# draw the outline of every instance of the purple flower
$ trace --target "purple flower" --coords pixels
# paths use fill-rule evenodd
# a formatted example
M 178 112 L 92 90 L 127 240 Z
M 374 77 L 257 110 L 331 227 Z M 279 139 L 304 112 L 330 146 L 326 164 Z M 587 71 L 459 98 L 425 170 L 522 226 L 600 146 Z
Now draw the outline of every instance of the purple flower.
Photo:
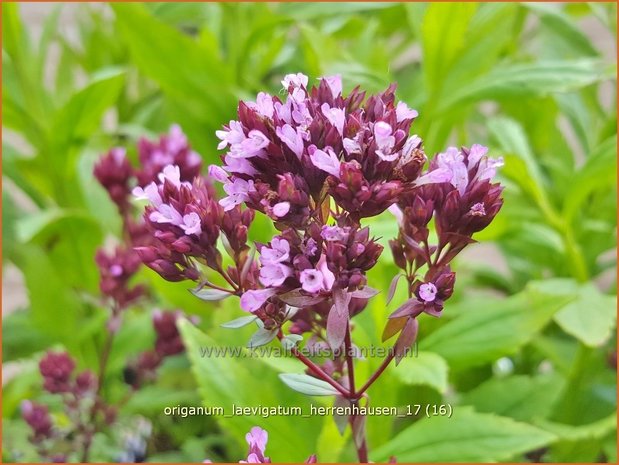
M 396 105 L 394 84 L 383 93 L 365 98 L 365 93 L 356 87 L 348 96 L 342 95 L 342 82 L 339 76 L 321 78 L 317 86 L 307 89 L 308 81 L 306 75 L 295 74 L 284 77 L 285 96 L 259 94 L 254 102 L 239 102 L 237 122 L 229 124 L 217 134 L 222 141 L 220 148 L 230 148 L 222 157 L 229 180 L 239 178 L 247 182 L 252 181 L 255 188 L 221 201 L 226 209 L 242 203 L 265 214 L 276 220 L 279 228 L 290 227 L 303 229 L 318 206 L 316 200 L 330 194 L 337 205 L 357 221 L 361 218 L 377 215 L 393 204 L 408 185 L 418 177 L 426 158 L 421 149 L 421 140 L 415 136 L 412 144 L 407 137 L 415 112 L 404 105 Z M 288 201 L 291 209 L 284 215 L 275 205 Z M 225 179 L 223 172 L 212 173 L 219 180 Z
M 249 180 L 249 181 L 239 178 L 235 178 L 230 183 L 230 181 L 224 184 L 224 191 L 229 195 L 219 201 L 219 202 L 225 211 L 232 210 L 235 206 L 247 201 L 250 193 L 255 191 L 253 181 Z
M 391 127 L 387 122 L 379 121 L 374 126 L 374 131 L 375 141 L 378 149 L 376 153 L 382 160 L 389 161 L 393 161 L 400 155 L 397 153 L 392 153 L 395 142 L 395 138 L 393 135 L 393 131 Z
M 286 239 L 278 237 L 274 237 L 271 242 L 271 247 L 262 247 L 260 253 L 261 255 L 260 260 L 262 264 L 271 264 L 280 263 L 285 261 L 289 259 L 290 248 L 290 244 Z
M 138 153 L 141 167 L 135 173 L 139 186 L 145 186 L 157 179 L 157 175 L 161 172 L 164 167 L 171 165 L 178 167 L 180 181 L 191 181 L 198 176 L 202 166 L 202 160 L 200 156 L 191 149 L 186 136 L 178 125 L 172 125 L 168 133 L 161 136 L 156 141 L 152 141 L 142 138 L 138 143 Z
M 340 135 L 343 135 L 344 126 L 345 122 L 345 113 L 344 109 L 338 108 L 331 108 L 328 103 L 324 103 L 321 107 L 322 113 L 327 119 L 338 131 Z
M 241 308 L 246 311 L 250 312 L 254 312 L 261 308 L 268 299 L 276 293 L 276 289 L 268 288 L 267 289 L 253 290 L 249 290 L 243 293 L 240 300 Z
M 200 218 L 198 214 L 194 212 L 190 212 L 189 214 L 183 216 L 182 221 L 180 225 L 181 229 L 183 229 L 187 235 L 193 234 L 198 235 L 201 233 L 201 222 Z
M 217 165 L 209 165 L 208 170 L 208 172 L 209 176 L 219 182 L 224 183 L 228 180 L 228 174 L 224 169 Z
M 288 124 L 281 127 L 276 128 L 276 134 L 299 159 L 303 153 L 304 147 L 303 139 L 300 133 Z
M 477 164 L 482 158 L 487 155 L 488 149 L 487 147 L 477 144 L 473 144 L 470 149 L 468 156 L 468 162 L 469 166 L 473 166 Z
M 158 180 L 163 184 L 167 180 L 174 186 L 178 188 L 181 184 L 181 179 L 180 168 L 175 165 L 168 165 L 163 168 L 162 172 L 158 174 Z
M 233 172 L 239 174 L 246 174 L 252 176 L 256 174 L 257 170 L 253 166 L 247 159 L 243 158 L 236 158 L 230 155 L 226 155 L 224 158 L 225 164 L 224 169 L 229 172 Z
M 282 81 L 281 81 L 284 88 L 287 91 L 291 85 L 295 88 L 301 87 L 306 88 L 308 84 L 308 77 L 300 72 L 295 74 L 290 74 L 286 75 Z
M 336 75 L 327 77 L 323 77 L 322 80 L 326 82 L 328 87 L 330 90 L 333 98 L 337 98 L 342 92 L 342 84 L 341 75 Z
M 310 156 L 312 162 L 314 166 L 334 176 L 339 178 L 340 170 L 340 162 L 334 151 L 328 146 L 325 151 L 316 148 Z
M 317 264 L 317 270 L 321 272 L 323 283 L 323 289 L 327 290 L 327 291 L 331 290 L 334 284 L 336 279 L 334 274 L 328 267 L 325 254 L 319 260 Z
M 162 200 L 160 195 L 156 184 L 153 182 L 143 188 L 139 186 L 137 186 L 133 189 L 132 193 L 137 200 L 147 200 L 157 207 L 162 204 Z
M 132 248 L 117 247 L 113 252 L 109 253 L 102 249 L 97 250 L 95 260 L 99 269 L 100 276 L 99 287 L 103 295 L 113 300 L 119 309 L 123 309 L 139 298 L 144 294 L 144 290 L 143 286 L 139 285 L 132 287 L 128 286 L 130 281 L 138 270 L 141 264 L 140 258 Z
M 396 107 L 396 114 L 397 122 L 399 123 L 403 121 L 416 118 L 418 116 L 418 112 L 414 109 L 410 109 L 405 102 L 399 102 Z
M 256 103 L 251 102 L 247 102 L 248 107 L 253 109 L 257 111 L 261 115 L 267 118 L 272 118 L 274 112 L 273 97 L 261 91 L 257 96 Z
M 347 233 L 344 229 L 337 226 L 333 226 L 323 225 L 321 231 L 321 237 L 327 241 L 331 242 L 332 241 L 343 241 L 347 237 Z
M 304 290 L 310 293 L 315 293 L 320 292 L 323 288 L 324 277 L 320 271 L 313 269 L 306 269 L 301 272 L 300 277 L 300 281 Z
M 217 148 L 221 150 L 222 149 L 228 146 L 232 146 L 240 144 L 244 141 L 246 137 L 241 124 L 237 121 L 231 120 L 228 125 L 227 129 L 221 130 L 216 131 L 216 135 L 221 141 Z
M 251 449 L 257 449 L 262 455 L 265 451 L 268 439 L 268 435 L 267 431 L 259 427 L 255 426 L 250 431 L 246 436 L 246 440 Z
M 272 214 L 279 218 L 286 216 L 290 210 L 290 202 L 279 202 L 272 207 Z
M 255 129 L 248 132 L 248 137 L 238 144 L 231 145 L 229 155 L 234 158 L 248 158 L 264 155 L 264 150 L 269 144 L 269 139 L 260 131 Z
M 168 223 L 179 226 L 183 223 L 183 217 L 175 208 L 170 205 L 166 204 L 160 204 L 156 209 L 150 213 L 149 218 L 152 222 L 161 223 Z
M 435 300 L 437 292 L 438 292 L 436 286 L 432 283 L 425 283 L 420 285 L 419 290 L 419 295 L 423 301 L 428 302 L 432 302 Z
M 127 212 L 130 206 L 128 199 L 130 191 L 129 186 L 134 174 L 133 169 L 126 156 L 124 148 L 113 148 L 97 162 L 94 168 L 94 175 L 102 186 L 107 190 L 109 196 L 116 205 L 121 213 Z
M 276 287 L 281 286 L 286 279 L 287 278 L 292 275 L 292 269 L 289 267 L 280 263 L 269 263 L 262 266 L 260 270 L 260 281 L 264 286 L 269 287 Z

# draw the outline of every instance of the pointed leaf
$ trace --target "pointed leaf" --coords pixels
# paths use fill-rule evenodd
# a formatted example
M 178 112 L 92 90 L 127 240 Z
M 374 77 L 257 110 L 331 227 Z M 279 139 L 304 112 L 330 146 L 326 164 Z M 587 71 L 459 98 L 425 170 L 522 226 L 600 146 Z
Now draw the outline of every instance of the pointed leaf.
M 415 342 L 419 328 L 419 324 L 416 318 L 409 318 L 401 332 L 394 347 L 396 365 L 398 365 L 404 356 L 405 357 L 409 351 L 410 352 L 412 344 Z
M 336 389 L 326 382 L 305 374 L 280 374 L 279 376 L 282 381 L 291 388 L 296 391 L 307 395 L 320 396 L 338 395 L 339 393 Z
M 382 335 L 382 343 L 389 339 L 402 330 L 407 321 L 408 317 L 401 317 L 399 318 L 388 319 Z
M 400 279 L 404 276 L 406 276 L 402 273 L 398 273 L 392 280 L 390 284 L 387 298 L 386 305 L 389 305 L 395 294 Z
M 251 349 L 265 345 L 271 342 L 276 336 L 278 332 L 278 328 L 268 330 L 264 328 L 259 328 L 252 336 L 249 342 L 248 341 L 247 347 Z
M 343 435 L 349 422 L 348 421 L 348 416 L 335 413 L 333 417 L 337 428 L 340 434 Z M 349 400 L 340 395 L 335 397 L 333 405 L 336 408 L 343 407 L 345 408 L 350 407 L 351 404 Z
M 190 292 L 195 296 L 202 300 L 207 301 L 219 301 L 231 296 L 233 294 L 227 291 L 216 289 L 212 289 L 204 287 L 198 290 L 194 289 L 190 289 Z
M 556 439 L 554 435 L 534 426 L 491 414 L 480 414 L 469 408 L 459 406 L 454 408 L 452 417 L 443 416 L 424 419 L 405 429 L 388 443 L 374 451 L 371 455 L 372 460 L 378 462 L 387 461 L 390 456 L 396 456 L 399 462 L 490 462 L 507 461 L 519 454 L 545 446 Z
M 257 316 L 251 315 L 247 316 L 243 316 L 220 325 L 222 327 L 230 329 L 234 329 L 243 327 L 253 322 L 257 319 Z
M 303 340 L 303 336 L 296 334 L 291 334 L 286 336 L 281 339 L 281 342 L 283 346 L 286 350 L 290 350 L 294 347 L 301 341 Z
M 302 294 L 301 289 L 296 289 L 280 295 L 279 294 L 279 299 L 293 307 L 301 308 L 317 304 L 325 300 L 325 296 L 309 296 Z
M 327 320 L 327 339 L 330 345 L 333 350 L 338 349 L 343 343 L 348 325 L 349 317 L 349 311 L 348 307 L 351 299 L 351 294 L 342 290 L 337 290 L 333 292 L 333 301 L 334 303 L 329 313 Z
M 366 285 L 363 289 L 359 289 L 352 292 L 351 296 L 355 298 L 363 298 L 368 299 L 377 295 L 380 291 L 377 290 Z

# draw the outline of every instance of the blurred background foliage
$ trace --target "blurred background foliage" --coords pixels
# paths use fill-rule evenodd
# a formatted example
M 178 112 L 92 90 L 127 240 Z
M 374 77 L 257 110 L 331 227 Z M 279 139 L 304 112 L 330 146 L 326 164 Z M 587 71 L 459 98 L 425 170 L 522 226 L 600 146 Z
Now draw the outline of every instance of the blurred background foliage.
M 3 460 L 34 461 L 18 406 L 23 398 L 44 399 L 36 364 L 45 348 L 67 348 L 83 368 L 95 365 L 106 317 L 97 297 L 98 272 L 93 259 L 95 248 L 119 234 L 120 222 L 114 207 L 92 176 L 93 161 L 111 146 L 126 145 L 133 157 L 136 138 L 164 131 L 178 121 L 207 165 L 218 161 L 214 131 L 234 117 L 238 99 L 253 97 L 259 90 L 278 92 L 283 74 L 301 71 L 313 78 L 340 72 L 347 90 L 358 84 L 374 93 L 397 81 L 399 98 L 421 113 L 412 130 L 423 138 L 429 156 L 451 145 L 487 144 L 493 156 L 504 155 L 505 206 L 493 225 L 476 238 L 482 242 L 458 260 L 458 292 L 440 320 L 424 319 L 419 340 L 419 356 L 390 369 L 370 391 L 373 405 L 452 404 L 454 418 L 369 418 L 368 429 L 371 460 L 382 461 L 395 454 L 400 461 L 616 461 L 616 126 L 616 5 L 611 3 L 464 3 L 233 4 L 169 3 L 55 6 L 36 33 L 23 16 L 24 5 L 3 2 L 2 32 L 3 190 L 3 268 L 19 268 L 29 298 L 23 307 L 3 314 L 3 363 L 17 368 L 17 375 L 5 377 L 3 385 Z M 300 372 L 301 367 L 289 359 L 201 359 L 198 346 L 244 345 L 238 333 L 219 328 L 219 324 L 242 314 L 236 302 L 226 300 L 217 306 L 196 300 L 186 290 L 188 283 L 170 284 L 143 270 L 139 279 L 149 283 L 161 308 L 180 308 L 203 319 L 198 329 L 183 328 L 188 354 L 167 361 L 157 384 L 140 391 L 121 411 L 120 426 L 108 435 L 96 438 L 93 460 L 113 461 L 124 419 L 140 414 L 154 422 L 148 461 L 237 460 L 245 432 L 256 423 L 272 434 L 267 452 L 275 460 L 298 460 L 316 451 L 321 461 L 355 460 L 348 436 L 341 438 L 330 418 L 177 418 L 162 415 L 164 405 L 307 405 L 307 401 L 277 380 L 277 372 Z M 127 359 L 152 344 L 149 313 L 138 308 L 131 312 L 113 348 L 105 396 L 112 402 L 123 397 L 122 369 Z M 383 325 L 398 299 L 387 308 L 383 291 L 357 321 L 355 336 L 358 345 L 378 344 Z M 396 271 L 387 251 L 370 277 L 370 285 L 385 290 Z M 397 229 L 392 218 L 385 214 L 370 223 L 386 243 Z M 268 240 L 272 233 L 268 222 L 259 217 L 251 233 L 255 240 Z M 381 360 L 359 361 L 359 377 L 367 377 Z

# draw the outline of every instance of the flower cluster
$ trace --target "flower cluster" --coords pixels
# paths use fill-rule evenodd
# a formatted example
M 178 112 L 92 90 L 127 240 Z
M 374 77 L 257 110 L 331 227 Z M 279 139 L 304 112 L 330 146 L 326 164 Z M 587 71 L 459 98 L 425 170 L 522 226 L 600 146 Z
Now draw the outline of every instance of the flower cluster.
M 423 313 L 439 317 L 445 301 L 452 295 L 456 274 L 450 270 L 449 262 L 472 241 L 472 235 L 488 226 L 502 206 L 502 186 L 492 182 L 497 170 L 503 163 L 501 159 L 492 159 L 487 156 L 487 148 L 474 144 L 470 149 L 450 147 L 445 153 L 440 153 L 431 161 L 428 171 L 415 182 L 416 187 L 404 195 L 391 209 L 398 219 L 400 230 L 398 238 L 390 242 L 395 263 L 406 272 L 411 298 L 389 316 L 393 320 L 384 337 L 391 337 L 396 329 L 404 328 L 408 321 Z M 429 242 L 429 223 L 433 218 L 439 243 L 433 246 Z M 417 277 L 419 269 L 426 269 L 422 280 Z
M 53 394 L 58 394 L 69 393 L 77 395 L 89 392 L 96 388 L 97 384 L 97 380 L 93 373 L 87 370 L 80 373 L 74 376 L 75 363 L 71 356 L 65 352 L 56 353 L 54 352 L 48 352 L 39 363 L 39 370 L 44 380 L 44 389 Z
M 307 368 L 307 373 L 323 381 L 346 402 L 357 403 L 390 362 L 401 359 L 416 339 L 421 313 L 440 317 L 445 302 L 454 292 L 455 274 L 450 267 L 451 260 L 473 240 L 471 236 L 489 225 L 502 206 L 502 187 L 492 181 L 503 160 L 488 157 L 486 147 L 451 148 L 428 161 L 421 138 L 410 134 L 417 112 L 395 98 L 395 84 L 378 94 L 367 96 L 358 86 L 345 96 L 339 76 L 323 77 L 313 87 L 303 74 L 289 74 L 282 79 L 283 91 L 278 96 L 260 92 L 254 101 L 239 101 L 236 118 L 216 132 L 223 166 L 210 165 L 209 178 L 222 183 L 225 196 L 219 200 L 214 189 L 202 178 L 184 179 L 180 159 L 176 159 L 133 190 L 134 195 L 149 202 L 143 216 L 153 242 L 136 248 L 143 262 L 169 281 L 191 280 L 199 283 L 193 294 L 206 301 L 217 301 L 234 295 L 240 297 L 241 308 L 252 314 L 225 324 L 231 329 L 255 322 L 259 327 L 250 340 L 251 348 L 278 338 Z M 384 340 L 399 334 L 390 355 L 360 390 L 355 386 L 352 320 L 378 291 L 368 286 L 367 274 L 377 263 L 383 249 L 363 222 L 389 209 L 397 218 L 400 233 L 389 243 L 396 265 L 404 271 L 393 280 L 392 291 L 402 276 L 406 278 L 409 298 L 389 318 L 383 334 Z M 268 216 L 279 233 L 264 243 L 256 243 L 257 259 L 250 252 L 246 236 L 256 211 Z M 266 433 L 259 429 L 248 434 L 248 462 L 265 462 Z M 308 334 L 305 344 L 330 348 L 337 357 L 315 364 L 295 348 Z M 367 448 L 363 438 L 363 422 L 353 417 L 349 418 L 360 460 L 367 460 Z M 224 284 L 214 284 L 206 267 L 223 277 Z M 222 248 L 234 262 L 224 270 Z M 431 243 L 430 229 L 435 228 L 438 243 Z M 316 390 L 311 379 L 301 392 Z
M 246 460 L 240 460 L 239 463 L 272 463 L 270 458 L 265 456 L 265 452 L 268 439 L 268 432 L 259 427 L 255 426 L 246 434 L 245 438 L 249 447 Z M 317 463 L 316 456 L 312 455 L 303 463 Z M 207 459 L 202 463 L 213 463 L 211 460 Z
M 204 265 L 224 275 L 221 255 L 217 247 L 220 231 L 224 233 L 230 253 L 243 264 L 246 257 L 247 245 L 247 231 L 253 219 L 253 213 L 248 210 L 242 213 L 239 207 L 226 213 L 218 202 L 213 189 L 204 178 L 196 177 L 193 182 L 182 181 L 179 166 L 168 164 L 158 176 L 158 182 L 153 182 L 143 188 L 137 186 L 133 192 L 136 198 L 149 201 L 144 215 L 144 219 L 155 239 L 154 245 L 135 248 L 144 263 L 169 281 L 193 280 L 198 281 L 202 276 L 198 264 Z
M 156 142 L 143 138 L 138 143 L 138 154 L 140 163 L 139 167 L 133 167 L 128 158 L 124 148 L 113 148 L 105 155 L 100 158 L 94 168 L 94 176 L 107 191 L 111 199 L 117 206 L 123 217 L 131 213 L 131 191 L 134 185 L 145 186 L 152 182 L 164 167 L 171 164 L 178 166 L 183 180 L 190 181 L 199 174 L 202 165 L 200 156 L 192 150 L 185 136 L 179 126 L 173 125 L 167 135 L 162 135 Z
M 173 125 L 167 134 L 160 136 L 158 140 L 153 141 L 143 138 L 138 143 L 139 166 L 135 167 L 131 164 L 124 148 L 113 148 L 97 162 L 94 168 L 94 176 L 107 191 L 110 198 L 117 206 L 121 214 L 123 223 L 123 244 L 110 251 L 99 249 L 95 258 L 100 271 L 100 287 L 102 294 L 110 299 L 115 314 L 127 307 L 145 294 L 144 286 L 129 287 L 129 282 L 141 266 L 141 260 L 134 250 L 136 246 L 148 246 L 154 241 L 145 223 L 135 219 L 131 199 L 131 192 L 137 186 L 149 186 L 165 166 L 174 163 L 179 181 L 188 182 L 198 176 L 202 165 L 200 156 L 192 150 L 179 126 Z M 145 187 L 149 192 L 152 187 Z
M 97 252 L 95 258 L 100 274 L 100 288 L 102 295 L 110 298 L 116 311 L 120 311 L 136 301 L 145 294 L 145 288 L 141 285 L 132 286 L 128 283 L 141 266 L 141 260 L 133 250 L 122 246 L 118 246 L 110 253 L 101 248 Z
M 356 222 L 360 218 L 377 215 L 390 206 L 405 189 L 407 184 L 418 176 L 426 159 L 420 148 L 421 142 L 418 137 L 407 135 L 417 113 L 402 102 L 395 103 L 395 85 L 378 95 L 365 99 L 365 93 L 356 88 L 347 96 L 343 97 L 341 77 L 337 76 L 323 78 L 317 87 L 309 88 L 307 75 L 286 75 L 282 83 L 286 93 L 286 100 L 260 92 L 255 102 L 239 102 L 238 118 L 216 133 L 221 140 L 220 149 L 229 148 L 223 159 L 224 168 L 212 166 L 209 171 L 214 178 L 222 182 L 227 195 L 220 203 L 227 209 L 243 203 L 270 216 L 279 225 L 303 228 L 309 218 L 320 210 L 327 192 Z
M 52 420 L 47 407 L 27 400 L 21 403 L 21 413 L 23 418 L 30 427 L 33 433 L 32 440 L 38 442 L 44 439 L 52 437 L 52 429 L 53 427 Z
M 22 403 L 21 408 L 22 417 L 30 427 L 32 431 L 30 441 L 36 446 L 41 457 L 50 461 L 67 462 L 67 457 L 63 450 L 67 441 L 73 441 L 77 446 L 90 441 L 99 424 L 112 424 L 115 420 L 115 409 L 104 402 L 98 394 L 99 380 L 91 371 L 87 370 L 76 372 L 76 364 L 73 358 L 66 352 L 47 352 L 39 363 L 39 370 L 44 382 L 43 387 L 47 392 L 61 396 L 64 411 L 71 421 L 69 426 L 59 427 L 55 425 L 50 414 L 47 406 L 26 400 Z M 79 450 L 79 446 L 74 449 Z
M 259 281 L 265 289 L 248 291 L 241 297 L 241 305 L 244 310 L 252 312 L 260 308 L 269 297 L 276 295 L 285 302 L 289 301 L 294 303 L 294 296 L 304 296 L 309 303 L 316 304 L 330 297 L 333 290 L 338 289 L 354 290 L 366 284 L 365 272 L 375 265 L 383 247 L 369 237 L 369 228 L 363 228 L 331 226 L 313 223 L 305 233 L 303 238 L 295 229 L 287 229 L 281 235 L 274 237 L 269 244 L 259 246 L 261 265 L 259 275 Z

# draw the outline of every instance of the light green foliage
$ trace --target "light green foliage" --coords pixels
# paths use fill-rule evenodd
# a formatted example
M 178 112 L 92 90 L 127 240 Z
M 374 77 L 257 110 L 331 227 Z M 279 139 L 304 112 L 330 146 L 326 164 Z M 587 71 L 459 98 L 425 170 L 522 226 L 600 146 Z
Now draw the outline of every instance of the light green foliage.
M 475 239 L 491 245 L 501 259 L 501 267 L 476 256 L 474 249 L 453 265 L 457 273 L 456 292 L 439 319 L 420 317 L 419 357 L 406 357 L 398 367 L 391 366 L 368 392 L 372 405 L 400 407 L 414 403 L 452 404 L 454 417 L 409 418 L 370 417 L 367 425 L 371 461 L 384 461 L 395 454 L 399 461 L 526 461 L 525 453 L 548 446 L 547 461 L 616 460 L 616 374 L 608 361 L 616 342 L 616 257 L 616 62 L 616 5 L 608 4 L 476 3 L 337 3 L 328 5 L 308 3 L 123 3 L 53 7 L 36 36 L 24 16 L 25 5 L 3 2 L 3 258 L 22 272 L 29 299 L 25 309 L 4 317 L 3 362 L 21 361 L 24 371 L 3 386 L 4 459 L 27 445 L 25 424 L 19 419 L 19 401 L 40 395 L 36 362 L 49 347 L 69 349 L 82 368 L 94 367 L 107 315 L 98 298 L 98 277 L 93 256 L 97 246 L 121 233 L 116 209 L 91 175 L 97 155 L 116 145 L 127 146 L 133 159 L 136 138 L 165 131 L 173 121 L 180 124 L 207 165 L 219 161 L 214 132 L 233 117 L 239 99 L 253 98 L 258 91 L 279 92 L 284 73 L 305 72 L 313 82 L 319 75 L 341 73 L 346 91 L 358 84 L 372 93 L 398 82 L 398 97 L 420 112 L 412 131 L 422 136 L 429 157 L 451 145 L 487 144 L 493 156 L 503 156 L 504 207 L 494 223 Z M 269 430 L 268 455 L 279 461 L 302 460 L 315 451 L 322 461 L 355 461 L 349 430 L 341 437 L 331 418 L 268 417 L 197 418 L 174 421 L 160 412 L 167 405 L 309 406 L 308 397 L 287 387 L 280 374 L 303 374 L 303 366 L 291 358 L 201 358 L 200 347 L 245 346 L 255 325 L 230 330 L 219 326 L 243 315 L 235 298 L 203 302 L 186 291 L 193 283 L 166 283 L 147 269 L 135 279 L 150 286 L 158 307 L 179 308 L 201 318 L 198 329 L 184 322 L 180 327 L 189 352 L 164 364 L 158 383 L 139 392 L 121 411 L 121 419 L 137 414 L 149 417 L 168 446 L 149 455 L 149 461 L 202 461 L 209 453 L 212 460 L 237 461 L 245 451 L 244 434 L 255 424 Z M 386 305 L 387 288 L 396 271 L 387 246 L 379 264 L 369 275 L 370 285 L 382 291 L 355 320 L 354 339 L 359 346 L 379 345 L 387 315 L 407 298 L 402 283 L 390 305 Z M 149 313 L 130 309 L 110 357 L 110 385 L 104 394 L 111 402 L 120 402 L 127 389 L 121 379 L 128 360 L 152 345 Z M 391 215 L 384 214 L 367 222 L 385 247 L 397 229 Z M 274 233 L 269 221 L 259 214 L 250 232 L 251 239 L 266 242 Z M 382 362 L 378 357 L 357 361 L 357 377 L 363 382 Z M 75 9 L 76 41 L 63 32 L 63 9 Z M 110 437 L 97 438 L 94 458 L 109 462 Z M 284 378 L 290 384 L 309 390 L 301 377 Z M 332 396 L 310 398 L 321 405 L 331 405 Z M 506 374 L 497 369 L 499 359 L 511 367 Z M 35 461 L 27 449 L 21 459 Z
M 491 414 L 478 413 L 469 408 L 460 408 L 456 407 L 452 417 L 432 417 L 424 419 L 403 431 L 388 444 L 375 451 L 376 460 L 385 461 L 391 456 L 396 456 L 400 460 L 410 462 L 438 461 L 443 462 L 485 462 L 507 460 L 520 453 L 547 445 L 555 440 L 555 436 L 536 427 Z

